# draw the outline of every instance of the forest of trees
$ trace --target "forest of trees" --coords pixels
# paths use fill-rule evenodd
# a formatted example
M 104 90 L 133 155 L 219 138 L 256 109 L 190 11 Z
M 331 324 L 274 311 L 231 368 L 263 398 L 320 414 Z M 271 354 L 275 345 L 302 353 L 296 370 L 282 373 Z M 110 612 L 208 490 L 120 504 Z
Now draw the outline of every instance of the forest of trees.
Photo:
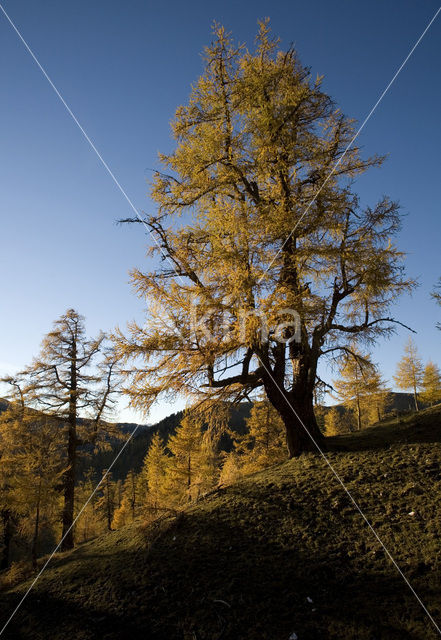
M 218 487 L 319 446 L 327 447 L 325 437 L 362 430 L 384 419 L 394 408 L 391 388 L 369 353 L 377 339 L 390 335 L 401 322 L 389 314 L 396 296 L 412 290 L 416 284 L 404 272 L 404 255 L 393 243 L 401 224 L 400 207 L 386 196 L 371 207 L 361 207 L 353 186 L 353 178 L 384 161 L 379 157 L 363 158 L 353 141 L 354 125 L 323 90 L 321 77 L 314 80 L 293 49 L 281 51 L 266 22 L 261 22 L 255 52 L 236 46 L 222 28 L 215 28 L 213 43 L 205 50 L 205 71 L 192 90 L 188 105 L 178 108 L 172 129 L 177 147 L 168 155 L 159 156 L 165 172 L 156 172 L 152 192 L 158 212 L 142 221 L 159 241 L 150 250 L 161 254 L 160 268 L 147 273 L 135 269 L 132 282 L 149 307 L 145 325 L 129 324 L 127 334 L 117 328 L 112 335 L 87 336 L 83 317 L 71 308 L 59 318 L 43 341 L 41 351 L 27 368 L 2 380 L 6 401 L 0 414 L 0 570 L 20 560 L 37 568 L 39 557 L 56 545 L 61 551 L 141 517 L 148 521 L 181 509 Z M 120 449 L 129 436 L 111 421 L 113 407 L 120 393 L 127 394 L 133 407 L 147 413 L 153 403 L 167 393 L 168 400 L 185 396 L 188 408 L 163 438 L 157 430 L 152 436 L 140 469 L 129 469 L 124 479 L 114 478 L 111 466 L 97 469 L 90 462 L 117 441 Z M 414 340 L 408 340 L 394 377 L 395 387 L 412 395 L 415 410 L 441 402 L 441 372 L 435 362 L 423 363 Z M 243 434 L 231 428 L 230 409 L 244 400 L 252 406 Z M 339 373 L 330 385 L 319 377 L 319 362 L 328 361 Z M 440 286 L 431 295 L 441 303 Z

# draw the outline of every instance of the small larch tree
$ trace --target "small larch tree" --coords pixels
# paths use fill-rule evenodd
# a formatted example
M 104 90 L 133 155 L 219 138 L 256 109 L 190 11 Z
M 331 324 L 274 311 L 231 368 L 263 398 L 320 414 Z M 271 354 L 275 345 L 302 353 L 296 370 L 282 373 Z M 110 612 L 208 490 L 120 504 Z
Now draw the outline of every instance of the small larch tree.
M 233 484 L 239 480 L 244 475 L 241 466 L 241 457 L 235 449 L 223 455 L 223 459 L 220 471 L 219 486 Z
M 112 531 L 112 522 L 115 510 L 118 507 L 117 502 L 117 484 L 112 479 L 112 474 L 107 470 L 103 470 L 103 477 L 100 486 L 100 494 L 96 504 L 96 509 L 101 512 L 106 523 L 107 530 Z
M 82 445 L 97 442 L 106 426 L 103 419 L 113 400 L 117 375 L 117 361 L 111 348 L 105 346 L 106 337 L 102 332 L 96 339 L 87 339 L 85 329 L 84 318 L 74 309 L 70 309 L 54 323 L 53 330 L 47 334 L 43 340 L 41 351 L 30 367 L 21 374 L 26 378 L 28 391 L 32 396 L 32 406 L 59 420 L 60 429 L 65 426 L 65 444 L 66 470 L 63 477 L 64 491 L 64 504 L 62 516 L 62 539 L 61 550 L 72 549 L 74 542 L 73 526 L 75 502 L 75 487 L 78 451 Z
M 340 378 L 333 382 L 337 398 L 341 400 L 347 407 L 353 410 L 356 419 L 357 429 L 360 430 L 365 426 L 368 418 L 368 409 L 372 407 L 377 398 L 382 392 L 382 387 L 383 383 L 376 367 L 371 361 L 368 356 L 364 355 L 358 350 L 353 350 L 347 353 L 340 370 Z
M 161 252 L 160 266 L 151 272 L 133 271 L 133 285 L 150 307 L 146 324 L 131 323 L 127 336 L 121 330 L 114 335 L 120 354 L 133 364 L 127 369 L 129 394 L 133 405 L 144 410 L 163 393 L 213 399 L 237 400 L 261 387 L 284 423 L 289 456 L 296 456 L 323 439 L 312 410 L 319 358 L 337 356 L 356 338 L 372 341 L 391 332 L 397 321 L 388 313 L 394 299 L 413 285 L 403 272 L 403 255 L 392 242 L 401 225 L 398 205 L 386 196 L 373 206 L 361 207 L 353 186 L 354 177 L 383 162 L 380 157 L 362 158 L 354 141 L 355 125 L 323 90 L 320 76 L 314 80 L 293 49 L 282 50 L 265 22 L 261 23 L 254 51 L 235 44 L 223 28 L 215 26 L 213 42 L 205 51 L 205 71 L 193 87 L 188 104 L 177 109 L 172 131 L 177 145 L 169 155 L 159 155 L 163 169 L 156 172 L 151 193 L 158 211 L 143 220 L 156 238 L 151 253 Z
M 82 510 L 81 514 L 76 522 L 75 529 L 75 535 L 76 539 L 82 542 L 95 538 L 106 530 L 107 524 L 100 506 L 101 496 L 98 491 L 94 492 L 98 482 L 95 470 L 89 468 L 83 475 L 83 479 L 78 482 L 75 491 L 75 514 Z
M 14 524 L 13 503 L 10 489 L 11 485 L 11 468 L 4 463 L 5 448 L 0 434 L 0 535 L 0 571 L 8 568 L 10 560 L 10 551 L 13 538 Z M 1 416 L 0 430 L 1 435 L 2 426 L 10 420 L 4 412 Z M 12 407 L 8 407 L 9 415 Z
M 57 512 L 59 493 L 58 489 L 63 472 L 60 443 L 55 430 L 47 418 L 35 418 L 20 423 L 14 422 L 8 425 L 8 429 L 2 433 L 2 444 L 5 448 L 2 462 L 11 469 L 11 481 L 9 487 L 10 499 L 22 533 L 30 542 L 30 550 L 32 565 L 36 568 L 40 550 L 40 539 L 42 528 L 52 527 L 54 516 L 60 516 Z
M 202 423 L 199 415 L 190 411 L 186 411 L 182 420 L 174 435 L 170 436 L 167 443 L 167 447 L 172 455 L 167 471 L 168 478 L 172 500 L 177 505 L 190 501 L 195 497 L 197 490 L 197 486 L 200 475 L 202 445 L 203 445 Z
M 217 444 L 217 439 L 211 430 L 206 430 L 203 434 L 197 462 L 197 472 L 195 478 L 195 490 L 193 493 L 194 497 L 198 498 L 211 490 L 218 483 L 219 475 L 219 456 Z
M 143 466 L 141 470 L 138 485 L 138 490 L 145 507 L 152 515 L 156 515 L 162 509 L 167 509 L 169 501 L 167 495 L 168 491 L 167 474 L 171 458 L 167 455 L 164 444 L 159 434 L 155 433 L 151 441 L 147 454 L 144 459 Z
M 263 469 L 284 459 L 285 455 L 284 440 L 284 426 L 279 414 L 268 401 L 258 401 L 253 404 L 249 418 L 246 420 L 247 434 L 235 437 L 235 450 L 240 454 L 241 462 L 241 471 L 245 474 L 254 472 Z
M 421 388 L 423 380 L 423 364 L 418 352 L 418 350 L 412 338 L 409 338 L 404 349 L 404 355 L 397 365 L 396 372 L 394 379 L 397 386 L 404 391 L 413 391 L 415 408 L 417 412 L 419 408 L 418 393 Z
M 383 378 L 380 372 L 376 366 L 370 375 L 370 393 L 366 400 L 368 405 L 367 410 L 370 423 L 379 422 L 382 420 L 390 407 L 392 398 L 390 389 L 387 383 Z
M 126 525 L 132 520 L 131 515 L 131 508 L 130 501 L 128 496 L 123 495 L 121 502 L 118 508 L 114 511 L 111 523 L 111 530 L 119 529 Z
M 131 520 L 134 520 L 139 502 L 138 487 L 137 476 L 133 470 L 129 470 L 124 483 L 123 487 L 122 498 L 122 502 L 124 499 L 127 501 L 130 508 Z
M 332 407 L 329 411 L 327 411 L 324 419 L 325 427 L 325 432 L 327 436 L 335 436 L 350 432 L 352 429 L 352 411 L 345 410 L 346 412 L 339 411 L 336 407 Z
M 428 404 L 432 405 L 441 401 L 441 373 L 439 367 L 430 360 L 426 365 L 424 369 L 421 384 L 422 389 L 421 396 L 422 401 Z

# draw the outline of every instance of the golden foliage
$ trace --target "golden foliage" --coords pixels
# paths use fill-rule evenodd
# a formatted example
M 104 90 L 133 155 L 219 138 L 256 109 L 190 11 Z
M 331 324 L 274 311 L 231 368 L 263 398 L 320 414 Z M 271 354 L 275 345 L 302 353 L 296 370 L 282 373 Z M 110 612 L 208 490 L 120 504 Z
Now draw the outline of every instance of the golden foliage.
M 351 353 L 348 353 L 340 369 L 340 379 L 333 381 L 337 399 L 342 401 L 347 408 L 353 411 L 356 422 L 356 428 L 359 430 L 381 419 L 384 411 L 388 391 L 377 368 L 366 355 L 362 354 L 357 348 L 352 347 Z M 339 420 L 335 420 L 335 427 L 330 425 L 329 429 L 342 429 L 337 424 Z
M 383 161 L 377 157 L 362 159 L 358 146 L 349 144 L 355 134 L 354 122 L 342 114 L 322 88 L 322 78 L 312 79 L 293 49 L 282 51 L 265 21 L 260 24 L 254 51 L 236 45 L 220 26 L 215 28 L 213 43 L 205 50 L 205 71 L 193 86 L 188 103 L 178 108 L 172 126 L 175 143 L 172 153 L 159 155 L 163 168 L 154 175 L 151 194 L 158 211 L 144 221 L 158 240 L 162 255 L 161 268 L 151 272 L 133 271 L 132 280 L 136 292 L 148 304 L 147 321 L 143 326 L 131 322 L 126 336 L 120 329 L 113 335 L 119 355 L 128 363 L 126 390 L 133 406 L 146 411 L 163 392 L 171 396 L 183 394 L 199 401 L 205 398 L 238 399 L 246 392 L 262 386 L 276 410 L 281 409 L 279 387 L 314 431 L 312 402 L 318 360 L 323 356 L 335 357 L 359 334 L 371 341 L 392 331 L 394 319 L 387 316 L 392 300 L 414 285 L 402 272 L 403 255 L 391 241 L 401 225 L 398 205 L 385 196 L 374 207 L 361 208 L 349 180 Z M 301 345 L 279 343 L 276 330 L 287 309 L 295 310 L 299 317 Z M 285 429 L 294 429 L 294 421 L 285 418 Z M 265 319 L 269 331 L 262 330 L 261 318 Z M 151 254 L 159 252 L 158 246 L 152 245 Z
M 236 437 L 235 449 L 240 455 L 240 470 L 244 475 L 258 471 L 278 462 L 286 460 L 287 454 L 283 422 L 277 412 L 268 401 L 254 402 L 249 419 L 246 421 L 248 432 L 245 436 Z
M 431 361 L 429 361 L 424 368 L 421 384 L 422 390 L 421 397 L 422 401 L 431 405 L 441 401 L 441 373 L 439 367 Z
M 334 436 L 343 434 L 351 431 L 351 420 L 348 414 L 345 415 L 334 406 L 331 410 L 326 413 L 325 418 L 325 430 L 326 436 Z
M 399 388 L 405 391 L 411 390 L 414 394 L 415 408 L 419 410 L 418 397 L 418 392 L 421 387 L 423 380 L 423 365 L 416 346 L 413 340 L 409 337 L 404 350 L 404 355 L 397 365 L 394 381 Z

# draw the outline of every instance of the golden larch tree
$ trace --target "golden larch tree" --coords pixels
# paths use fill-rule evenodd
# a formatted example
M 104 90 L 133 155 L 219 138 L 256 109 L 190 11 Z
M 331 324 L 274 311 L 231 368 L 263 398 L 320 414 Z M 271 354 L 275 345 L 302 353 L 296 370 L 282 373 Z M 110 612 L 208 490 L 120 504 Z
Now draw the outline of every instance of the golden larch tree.
M 345 414 L 337 409 L 336 407 L 332 407 L 329 411 L 326 412 L 324 420 L 325 428 L 325 434 L 328 436 L 335 436 L 350 432 L 352 429 L 352 413 L 348 413 L 347 410 Z
M 70 309 L 55 322 L 52 330 L 43 338 L 41 351 L 30 366 L 20 374 L 26 383 L 32 407 L 47 414 L 58 420 L 60 425 L 64 427 L 65 443 L 64 503 L 62 515 L 62 537 L 61 550 L 72 549 L 74 542 L 74 533 L 73 526 L 75 503 L 75 490 L 78 452 L 80 447 L 88 443 L 96 443 L 108 425 L 103 420 L 109 407 L 112 403 L 117 375 L 117 361 L 112 348 L 105 345 L 106 336 L 102 332 L 96 339 L 87 339 L 85 331 L 84 318 L 74 309 Z
M 235 441 L 235 450 L 241 455 L 241 470 L 243 474 L 251 473 L 265 468 L 282 460 L 286 457 L 284 442 L 284 426 L 280 416 L 273 406 L 267 401 L 258 401 L 253 404 L 249 417 L 246 421 L 247 433 L 243 436 L 236 436 Z
M 172 500 L 175 504 L 181 504 L 191 500 L 196 497 L 198 480 L 200 478 L 201 454 L 203 442 L 202 424 L 200 415 L 190 411 L 186 411 L 182 420 L 175 433 L 168 438 L 167 447 L 172 455 L 168 469 L 167 474 Z
M 403 255 L 393 243 L 401 222 L 398 205 L 386 196 L 373 206 L 361 207 L 353 186 L 354 179 L 369 168 L 381 165 L 382 157 L 362 158 L 355 140 L 355 125 L 322 89 L 322 78 L 312 79 L 308 68 L 302 65 L 294 49 L 282 50 L 277 39 L 272 39 L 267 22 L 261 22 L 254 51 L 236 45 L 222 27 L 215 26 L 213 42 L 205 51 L 205 71 L 194 85 L 187 105 L 178 108 L 172 127 L 176 145 L 169 155 L 160 155 L 162 170 L 155 173 L 151 194 L 158 211 L 142 220 L 156 239 L 150 250 L 163 258 L 155 271 L 133 270 L 133 286 L 149 307 L 145 324 L 130 323 L 127 336 L 119 329 L 114 337 L 120 354 L 129 363 L 127 391 L 134 406 L 145 411 L 164 392 L 170 396 L 184 394 L 191 398 L 236 400 L 261 387 L 284 423 L 289 456 L 296 456 L 323 440 L 312 407 L 319 359 L 336 356 L 357 337 L 372 341 L 391 332 L 397 321 L 388 312 L 396 297 L 414 286 L 403 272 Z
M 167 474 L 170 463 L 170 459 L 166 452 L 164 444 L 159 434 L 155 433 L 152 439 L 140 473 L 140 483 L 138 483 L 138 491 L 140 491 L 144 506 L 154 515 L 169 506 L 168 493 L 168 479 Z
M 357 430 L 361 430 L 367 424 L 370 414 L 375 403 L 379 402 L 378 398 L 383 392 L 382 388 L 383 382 L 376 367 L 371 361 L 368 356 L 364 355 L 358 349 L 353 349 L 347 353 L 340 370 L 340 378 L 333 382 L 336 397 L 343 402 L 346 407 L 353 410 L 356 420 Z
M 423 364 L 418 352 L 418 350 L 412 338 L 409 338 L 404 349 L 404 355 L 397 365 L 396 372 L 394 376 L 394 380 L 398 388 L 407 391 L 411 390 L 413 392 L 415 408 L 417 412 L 419 408 L 418 393 L 421 387 L 423 380 Z
M 441 373 L 439 367 L 430 360 L 426 365 L 424 369 L 421 384 L 422 389 L 421 398 L 423 402 L 432 405 L 441 401 Z

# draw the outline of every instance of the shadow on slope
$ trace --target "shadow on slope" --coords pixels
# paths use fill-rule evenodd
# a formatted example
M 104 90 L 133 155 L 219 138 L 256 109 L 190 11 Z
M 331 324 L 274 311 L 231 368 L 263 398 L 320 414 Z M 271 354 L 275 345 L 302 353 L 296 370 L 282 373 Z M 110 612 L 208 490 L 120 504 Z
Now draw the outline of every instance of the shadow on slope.
M 149 575 L 148 566 L 140 565 L 138 554 L 122 552 L 119 559 L 144 579 L 138 585 L 114 575 L 109 576 L 105 584 L 102 602 L 88 602 L 87 598 L 72 599 L 55 592 L 33 593 L 4 635 L 5 640 L 37 640 L 74 638 L 80 640 L 150 639 L 155 640 L 287 640 L 294 630 L 301 640 L 334 639 L 402 640 L 408 638 L 425 640 L 431 636 L 424 614 L 396 572 L 389 565 L 375 572 L 371 567 L 361 568 L 344 553 L 337 553 L 331 563 L 325 552 L 312 558 L 301 553 L 266 544 L 264 550 L 258 547 L 251 553 L 241 552 L 240 560 L 233 554 L 220 551 L 211 559 L 203 542 L 194 554 L 187 556 L 187 568 L 179 564 L 172 573 L 169 565 L 161 572 L 154 572 L 155 584 Z M 434 600 L 434 589 L 420 584 L 419 593 L 423 600 Z M 242 537 L 234 546 L 250 548 L 250 541 Z M 12 608 L 15 603 L 10 593 L 3 604 Z M 237 530 L 220 531 L 221 536 L 237 535 Z M 82 585 L 81 592 L 87 592 L 87 585 Z M 377 564 L 386 564 L 383 557 Z M 439 601 L 439 588 L 435 594 Z
M 425 639 L 437 636 L 422 609 L 325 464 L 318 456 L 308 455 L 257 474 L 200 501 L 176 518 L 165 518 L 147 527 L 137 523 L 102 537 L 54 560 L 2 638 L 43 639 L 115 640 L 119 638 L 189 640 L 287 640 L 294 631 L 300 640 L 332 639 L 347 640 Z M 330 460 L 435 618 L 441 614 L 440 562 L 441 488 L 441 445 L 398 445 L 390 451 L 330 453 Z M 0 598 L 2 617 L 17 603 L 24 585 Z

